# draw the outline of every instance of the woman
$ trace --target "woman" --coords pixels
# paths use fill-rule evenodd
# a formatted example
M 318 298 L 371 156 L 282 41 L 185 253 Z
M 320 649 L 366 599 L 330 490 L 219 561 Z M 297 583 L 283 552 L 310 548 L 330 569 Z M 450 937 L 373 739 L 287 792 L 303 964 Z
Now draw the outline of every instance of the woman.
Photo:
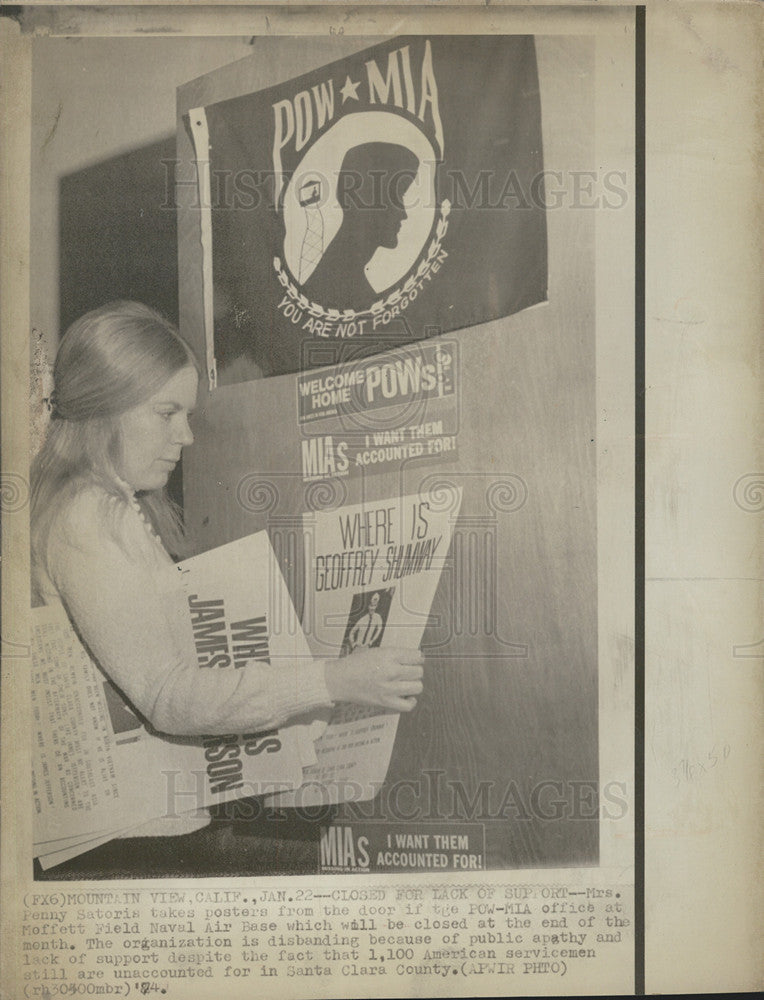
M 203 671 L 188 659 L 178 607 L 174 558 L 185 554 L 182 526 L 164 487 L 184 447 L 194 441 L 189 422 L 197 398 L 198 372 L 193 354 L 169 322 L 143 304 L 120 301 L 92 311 L 73 324 L 62 339 L 55 364 L 51 422 L 43 445 L 32 465 L 32 587 L 38 604 L 61 600 L 91 655 L 141 715 L 160 733 L 185 736 L 248 732 L 279 726 L 295 715 L 340 700 L 410 712 L 421 689 L 421 656 L 417 651 L 369 649 L 350 663 L 342 659 L 273 666 L 253 660 L 244 671 Z

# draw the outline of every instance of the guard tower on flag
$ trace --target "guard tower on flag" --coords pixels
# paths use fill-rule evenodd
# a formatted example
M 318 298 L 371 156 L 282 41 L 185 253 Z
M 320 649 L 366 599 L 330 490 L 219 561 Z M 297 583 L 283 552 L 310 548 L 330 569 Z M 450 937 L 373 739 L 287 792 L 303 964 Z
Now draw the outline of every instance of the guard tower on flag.
M 299 190 L 299 203 L 305 212 L 306 220 L 306 228 L 300 253 L 298 281 L 303 284 L 314 269 L 321 258 L 324 247 L 324 220 L 319 206 L 321 198 L 321 182 L 319 178 L 313 176 L 302 183 Z

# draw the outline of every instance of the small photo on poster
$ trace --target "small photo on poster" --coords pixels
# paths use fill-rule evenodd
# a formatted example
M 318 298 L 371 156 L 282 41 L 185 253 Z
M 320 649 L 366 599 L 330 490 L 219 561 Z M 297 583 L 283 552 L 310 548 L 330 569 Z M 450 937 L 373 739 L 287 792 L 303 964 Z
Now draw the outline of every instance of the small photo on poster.
M 379 647 L 384 633 L 395 587 L 357 593 L 353 596 L 343 640 L 340 656 L 346 656 L 363 649 Z

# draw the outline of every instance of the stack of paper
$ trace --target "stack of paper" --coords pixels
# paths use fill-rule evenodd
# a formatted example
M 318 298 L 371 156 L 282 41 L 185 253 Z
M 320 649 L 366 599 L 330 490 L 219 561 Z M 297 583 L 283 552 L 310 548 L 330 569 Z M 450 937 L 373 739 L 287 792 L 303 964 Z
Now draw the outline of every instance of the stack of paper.
M 73 628 L 61 603 L 33 609 L 33 656 L 32 701 L 35 727 L 33 761 L 34 829 L 35 854 L 46 869 L 112 838 L 140 832 L 150 820 L 152 834 L 184 832 L 208 822 L 205 807 L 237 798 L 298 787 L 304 768 L 316 761 L 312 742 L 320 730 L 310 720 L 266 732 L 190 738 L 164 737 L 147 727 L 91 658 Z M 260 658 L 271 663 L 309 663 L 312 659 L 265 531 L 193 558 L 177 566 L 183 603 L 212 602 L 221 609 L 221 635 L 231 648 L 237 638 L 230 624 L 249 625 L 247 649 L 254 656 L 235 667 L 233 655 L 214 669 L 245 669 Z M 190 610 L 188 618 L 188 656 L 193 660 L 196 654 Z

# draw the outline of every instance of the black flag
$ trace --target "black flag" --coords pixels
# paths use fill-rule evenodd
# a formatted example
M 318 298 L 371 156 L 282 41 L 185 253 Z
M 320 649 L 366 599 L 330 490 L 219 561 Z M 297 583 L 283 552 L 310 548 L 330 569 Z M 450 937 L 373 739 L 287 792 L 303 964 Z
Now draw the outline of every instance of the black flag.
M 547 267 L 540 101 L 533 39 L 525 36 L 414 36 L 396 38 L 274 87 L 191 111 L 189 119 L 210 214 L 213 307 L 209 312 L 220 383 L 305 370 L 373 353 L 513 313 L 546 299 Z

